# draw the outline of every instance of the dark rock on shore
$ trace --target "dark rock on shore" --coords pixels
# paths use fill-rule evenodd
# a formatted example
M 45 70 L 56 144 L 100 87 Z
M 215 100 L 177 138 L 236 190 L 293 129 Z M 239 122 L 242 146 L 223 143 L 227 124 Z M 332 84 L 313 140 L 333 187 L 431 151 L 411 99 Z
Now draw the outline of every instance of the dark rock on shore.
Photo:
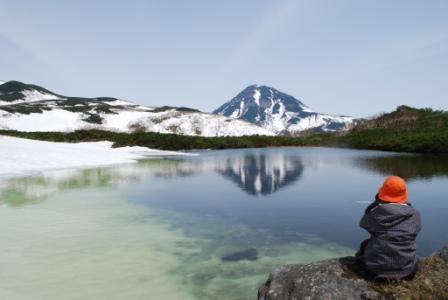
M 310 300 L 316 299 L 325 300 L 342 299 L 346 300 L 357 299 L 373 300 L 380 299 L 448 299 L 448 246 L 430 256 L 421 258 L 419 270 L 413 280 L 394 282 L 372 282 L 357 260 L 353 257 L 344 257 L 306 264 L 288 265 L 280 266 L 273 271 L 266 282 L 260 288 L 258 294 L 258 300 L 284 300 L 288 299 L 295 300 L 305 299 Z
M 448 246 L 445 247 L 440 251 L 440 255 L 443 260 L 447 262 L 448 262 Z

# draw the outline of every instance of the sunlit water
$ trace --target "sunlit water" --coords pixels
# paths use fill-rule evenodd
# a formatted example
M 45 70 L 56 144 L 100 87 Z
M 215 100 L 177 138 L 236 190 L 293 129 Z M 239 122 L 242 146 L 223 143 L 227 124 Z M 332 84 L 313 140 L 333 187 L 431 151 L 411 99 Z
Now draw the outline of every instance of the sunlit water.
M 441 156 L 431 157 L 391 154 L 378 152 L 315 148 L 272 148 L 199 152 L 197 157 L 150 159 L 134 164 L 84 170 L 64 170 L 11 179 L 0 179 L 0 299 L 16 300 L 91 299 L 254 299 L 257 288 L 266 278 L 269 270 L 280 264 L 306 262 L 353 254 L 359 243 L 367 234 L 357 226 L 360 217 L 386 175 L 399 174 L 409 181 L 410 201 L 422 213 L 423 230 L 418 240 L 419 254 L 429 254 L 448 242 L 448 204 L 446 196 L 448 191 L 448 158 Z

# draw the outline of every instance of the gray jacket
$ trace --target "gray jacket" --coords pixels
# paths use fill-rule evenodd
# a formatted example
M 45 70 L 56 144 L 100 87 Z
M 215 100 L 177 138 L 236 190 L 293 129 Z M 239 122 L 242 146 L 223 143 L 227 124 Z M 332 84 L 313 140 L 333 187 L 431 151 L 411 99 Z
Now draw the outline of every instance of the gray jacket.
M 367 208 L 365 213 L 360 222 L 360 226 L 369 232 L 371 236 L 364 250 L 363 256 L 366 268 L 370 271 L 382 277 L 391 278 L 402 278 L 407 276 L 412 273 L 417 264 L 416 247 L 416 238 L 421 228 L 421 220 L 419 212 L 414 209 L 410 204 L 385 203 L 381 201 L 376 201 Z

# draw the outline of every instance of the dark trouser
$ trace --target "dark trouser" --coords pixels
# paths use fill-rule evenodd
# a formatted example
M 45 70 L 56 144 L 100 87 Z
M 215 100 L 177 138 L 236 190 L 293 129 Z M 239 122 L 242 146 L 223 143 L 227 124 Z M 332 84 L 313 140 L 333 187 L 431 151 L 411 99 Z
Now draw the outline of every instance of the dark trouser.
M 408 275 L 404 277 L 398 278 L 400 277 L 390 278 L 380 275 L 379 275 L 371 271 L 366 267 L 364 259 L 364 255 L 365 249 L 370 239 L 367 239 L 362 242 L 361 243 L 358 251 L 356 252 L 355 257 L 358 258 L 363 266 L 365 272 L 369 280 L 380 281 L 401 280 L 412 280 L 416 274 L 418 270 L 418 259 L 411 273 Z

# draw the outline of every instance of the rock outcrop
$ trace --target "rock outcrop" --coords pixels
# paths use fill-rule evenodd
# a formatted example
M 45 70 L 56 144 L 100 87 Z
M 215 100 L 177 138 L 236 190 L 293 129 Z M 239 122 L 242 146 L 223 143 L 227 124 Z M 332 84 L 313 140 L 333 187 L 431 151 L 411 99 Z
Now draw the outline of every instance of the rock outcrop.
M 260 288 L 258 294 L 258 300 L 284 300 L 288 299 L 295 300 L 305 299 L 310 300 L 317 299 L 322 300 L 345 299 L 343 300 L 360 299 L 372 300 L 379 299 L 448 299 L 448 246 L 430 256 L 421 258 L 419 270 L 413 280 L 394 282 L 372 282 L 355 257 L 344 257 L 306 264 L 288 265 L 278 267 L 271 273 L 267 281 Z

